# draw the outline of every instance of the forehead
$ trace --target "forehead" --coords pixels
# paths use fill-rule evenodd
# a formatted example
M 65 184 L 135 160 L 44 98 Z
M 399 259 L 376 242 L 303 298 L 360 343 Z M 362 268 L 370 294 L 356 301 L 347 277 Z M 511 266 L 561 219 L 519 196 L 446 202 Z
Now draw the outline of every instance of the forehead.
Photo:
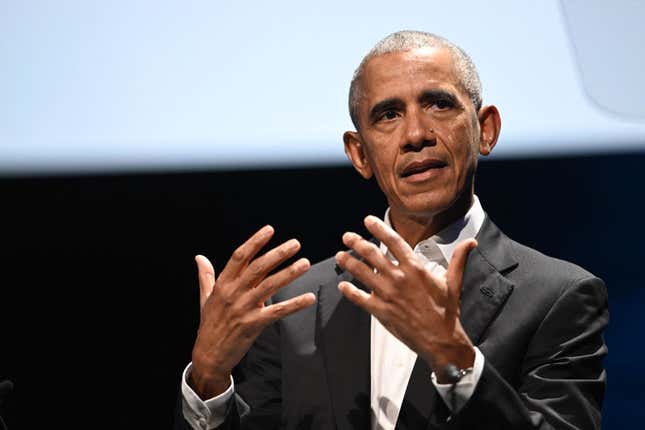
M 439 88 L 459 92 L 459 81 L 452 56 L 447 49 L 439 48 L 424 47 L 405 51 L 382 54 L 372 58 L 365 65 L 361 82 L 363 95 L 367 100 L 369 104 L 379 99 L 395 97 L 399 98 L 405 96 L 405 92 L 415 92 L 428 89 Z

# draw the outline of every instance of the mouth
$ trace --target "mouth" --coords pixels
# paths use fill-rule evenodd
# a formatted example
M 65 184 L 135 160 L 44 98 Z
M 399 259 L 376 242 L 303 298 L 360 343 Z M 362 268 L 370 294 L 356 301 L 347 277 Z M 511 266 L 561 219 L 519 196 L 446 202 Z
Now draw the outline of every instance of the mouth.
M 405 167 L 400 176 L 409 181 L 416 182 L 428 179 L 438 173 L 442 169 L 448 165 L 444 162 L 437 159 L 427 159 L 420 161 L 411 163 Z

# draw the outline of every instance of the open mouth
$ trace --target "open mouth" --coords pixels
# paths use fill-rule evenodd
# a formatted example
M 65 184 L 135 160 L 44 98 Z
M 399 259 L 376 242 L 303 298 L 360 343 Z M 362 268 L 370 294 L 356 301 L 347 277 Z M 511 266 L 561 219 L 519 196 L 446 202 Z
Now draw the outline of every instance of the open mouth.
M 418 162 L 414 162 L 405 167 L 405 168 L 401 174 L 401 178 L 406 178 L 418 175 L 423 176 L 428 176 L 427 174 L 430 174 L 432 170 L 437 170 L 443 168 L 448 164 L 440 160 L 433 159 L 429 159 Z M 420 175 L 426 173 L 428 173 L 425 175 Z

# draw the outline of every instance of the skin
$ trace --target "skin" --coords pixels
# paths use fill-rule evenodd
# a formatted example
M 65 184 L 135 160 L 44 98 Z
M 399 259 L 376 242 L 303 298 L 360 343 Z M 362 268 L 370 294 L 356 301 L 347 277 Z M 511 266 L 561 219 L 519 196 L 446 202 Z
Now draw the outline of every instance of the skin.
M 338 253 L 337 262 L 372 290 L 369 295 L 346 281 L 338 286 L 348 299 L 372 314 L 391 332 L 428 362 L 442 382 L 442 370 L 447 362 L 462 368 L 473 366 L 474 350 L 459 321 L 459 301 L 464 267 L 468 253 L 476 244 L 473 239 L 457 245 L 445 277 L 439 278 L 428 272 L 413 254 L 412 246 L 435 233 L 466 213 L 472 202 L 474 175 L 478 154 L 488 155 L 496 142 L 500 126 L 499 114 L 495 106 L 486 106 L 477 113 L 457 79 L 450 55 L 442 50 L 424 48 L 378 56 L 368 61 L 362 81 L 364 95 L 359 106 L 360 131 L 344 133 L 345 150 L 357 171 L 367 180 L 375 176 L 390 205 L 391 229 L 376 217 L 367 216 L 365 224 L 370 233 L 387 245 L 399 263 L 395 266 L 381 254 L 376 246 L 354 233 L 345 233 L 342 241 L 365 259 L 361 262 L 345 252 Z M 273 228 L 266 225 L 235 251 L 219 277 L 206 257 L 196 256 L 200 290 L 200 325 L 192 353 L 192 368 L 189 383 L 203 400 L 224 392 L 229 387 L 231 373 L 266 325 L 313 304 L 316 297 L 310 293 L 265 307 L 266 299 L 307 271 L 311 264 L 304 258 L 271 275 L 271 271 L 298 252 L 300 244 L 293 239 L 256 257 L 273 236 Z M 438 168 L 405 178 L 400 175 L 414 163 L 427 163 L 429 159 Z
M 501 125 L 499 111 L 493 106 L 484 106 L 477 113 L 470 98 L 460 83 L 449 51 L 435 48 L 420 48 L 407 51 L 385 54 L 372 58 L 366 65 L 361 79 L 362 95 L 358 108 L 359 130 L 344 133 L 345 151 L 357 171 L 366 179 L 375 177 L 389 204 L 392 229 L 372 215 L 365 218 L 365 226 L 372 235 L 387 245 L 399 263 L 395 265 L 385 258 L 376 246 L 351 231 L 343 236 L 343 243 L 364 258 L 362 262 L 343 251 L 337 254 L 337 262 L 372 291 L 368 294 L 347 282 L 340 283 L 339 288 L 346 298 L 371 313 L 393 334 L 425 360 L 443 383 L 446 364 L 451 363 L 461 368 L 471 367 L 474 362 L 474 349 L 459 320 L 459 303 L 464 269 L 468 254 L 477 244 L 472 238 L 457 245 L 445 277 L 439 278 L 430 273 L 414 255 L 413 248 L 418 242 L 431 236 L 464 215 L 472 205 L 475 172 L 479 155 L 489 155 L 497 140 Z
M 200 291 L 200 325 L 192 353 L 192 368 L 189 383 L 201 399 L 208 399 L 222 393 L 229 387 L 232 369 L 241 359 L 264 328 L 276 320 L 312 305 L 315 301 L 315 296 L 309 292 L 286 301 L 268 306 L 263 305 L 265 301 L 278 290 L 306 272 L 310 266 L 308 259 L 301 259 L 270 276 L 272 270 L 298 252 L 300 248 L 299 241 L 292 239 L 256 258 L 256 256 L 272 237 L 274 232 L 272 226 L 264 226 L 234 252 L 221 274 L 217 278 L 211 262 L 204 256 L 196 256 Z

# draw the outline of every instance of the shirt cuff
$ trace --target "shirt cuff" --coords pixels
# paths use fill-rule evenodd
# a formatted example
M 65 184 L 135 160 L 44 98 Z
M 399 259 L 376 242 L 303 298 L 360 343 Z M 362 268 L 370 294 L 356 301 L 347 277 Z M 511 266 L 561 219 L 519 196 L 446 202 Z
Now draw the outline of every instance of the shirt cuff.
M 475 353 L 475 358 L 473 367 L 473 371 L 465 375 L 455 386 L 455 410 L 452 410 L 453 403 L 452 400 L 452 384 L 439 384 L 434 371 L 431 376 L 432 381 L 439 394 L 452 413 L 456 413 L 465 405 L 472 395 L 482 374 L 485 360 L 483 355 L 477 347 L 474 347 Z
M 205 401 L 200 398 L 188 384 L 188 380 L 192 367 L 192 363 L 189 363 L 182 375 L 181 389 L 182 395 L 182 412 L 185 419 L 192 429 L 197 430 L 202 430 L 213 429 L 219 426 L 225 421 L 229 406 L 234 394 L 234 382 L 232 376 L 228 389 L 222 393 L 212 398 Z

